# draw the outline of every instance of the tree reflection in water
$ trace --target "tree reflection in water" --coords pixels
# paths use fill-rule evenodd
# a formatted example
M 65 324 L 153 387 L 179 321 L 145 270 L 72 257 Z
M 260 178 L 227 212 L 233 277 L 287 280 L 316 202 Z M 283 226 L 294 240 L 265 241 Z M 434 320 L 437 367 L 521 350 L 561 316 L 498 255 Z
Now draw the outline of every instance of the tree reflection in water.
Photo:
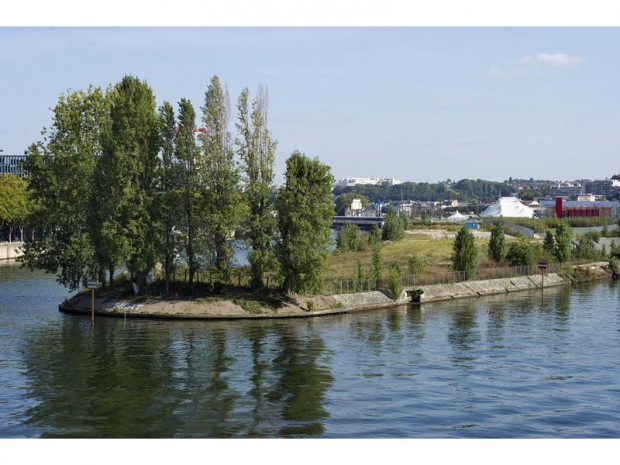
M 25 374 L 28 380 L 30 407 L 26 413 L 28 425 L 35 428 L 45 437 L 118 437 L 122 438 L 155 437 L 309 437 L 323 434 L 323 419 L 329 416 L 324 405 L 326 392 L 334 382 L 327 364 L 320 361 L 326 352 L 323 340 L 313 332 L 309 323 L 236 325 L 202 322 L 155 322 L 133 321 L 124 327 L 122 321 L 100 319 L 91 330 L 89 319 L 66 317 L 60 326 L 43 328 L 29 338 L 24 349 Z

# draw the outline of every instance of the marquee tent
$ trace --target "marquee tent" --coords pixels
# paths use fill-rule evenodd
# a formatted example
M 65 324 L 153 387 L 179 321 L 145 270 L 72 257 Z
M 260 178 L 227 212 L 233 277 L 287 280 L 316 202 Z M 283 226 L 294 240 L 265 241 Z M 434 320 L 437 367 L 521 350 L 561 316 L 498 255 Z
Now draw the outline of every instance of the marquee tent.
M 532 218 L 534 215 L 534 210 L 521 203 L 516 197 L 501 197 L 497 202 L 491 205 L 480 214 L 481 217 L 496 217 L 519 218 Z
M 459 213 L 458 210 L 455 213 L 445 219 L 448 221 L 451 222 L 463 222 L 467 221 L 468 217 Z

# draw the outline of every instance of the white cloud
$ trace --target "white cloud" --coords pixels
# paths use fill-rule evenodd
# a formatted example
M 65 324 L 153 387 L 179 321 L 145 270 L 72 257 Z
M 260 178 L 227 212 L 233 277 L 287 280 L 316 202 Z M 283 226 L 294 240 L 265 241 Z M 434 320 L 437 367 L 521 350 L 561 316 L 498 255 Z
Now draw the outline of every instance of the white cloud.
M 562 53 L 540 53 L 535 56 L 531 56 L 529 55 L 524 57 L 520 60 L 520 64 L 525 65 L 539 65 L 555 67 L 568 67 L 577 66 L 583 63 L 585 61 L 582 57 L 570 55 Z

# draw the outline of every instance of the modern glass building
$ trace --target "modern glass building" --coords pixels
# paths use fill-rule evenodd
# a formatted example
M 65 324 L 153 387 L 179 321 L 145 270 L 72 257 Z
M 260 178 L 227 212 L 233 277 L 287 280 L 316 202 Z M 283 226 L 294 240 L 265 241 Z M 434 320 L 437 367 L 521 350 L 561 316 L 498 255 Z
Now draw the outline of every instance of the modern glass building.
M 20 177 L 24 175 L 23 164 L 25 160 L 26 156 L 24 155 L 0 155 L 0 175 L 5 174 L 12 174 Z

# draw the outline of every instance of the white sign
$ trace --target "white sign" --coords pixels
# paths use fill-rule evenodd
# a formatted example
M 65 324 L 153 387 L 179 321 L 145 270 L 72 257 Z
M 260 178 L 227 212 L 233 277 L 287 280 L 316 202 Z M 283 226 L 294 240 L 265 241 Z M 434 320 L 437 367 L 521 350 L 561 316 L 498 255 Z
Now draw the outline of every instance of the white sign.
M 88 280 L 87 283 L 87 289 L 96 289 L 98 284 L 96 280 Z

